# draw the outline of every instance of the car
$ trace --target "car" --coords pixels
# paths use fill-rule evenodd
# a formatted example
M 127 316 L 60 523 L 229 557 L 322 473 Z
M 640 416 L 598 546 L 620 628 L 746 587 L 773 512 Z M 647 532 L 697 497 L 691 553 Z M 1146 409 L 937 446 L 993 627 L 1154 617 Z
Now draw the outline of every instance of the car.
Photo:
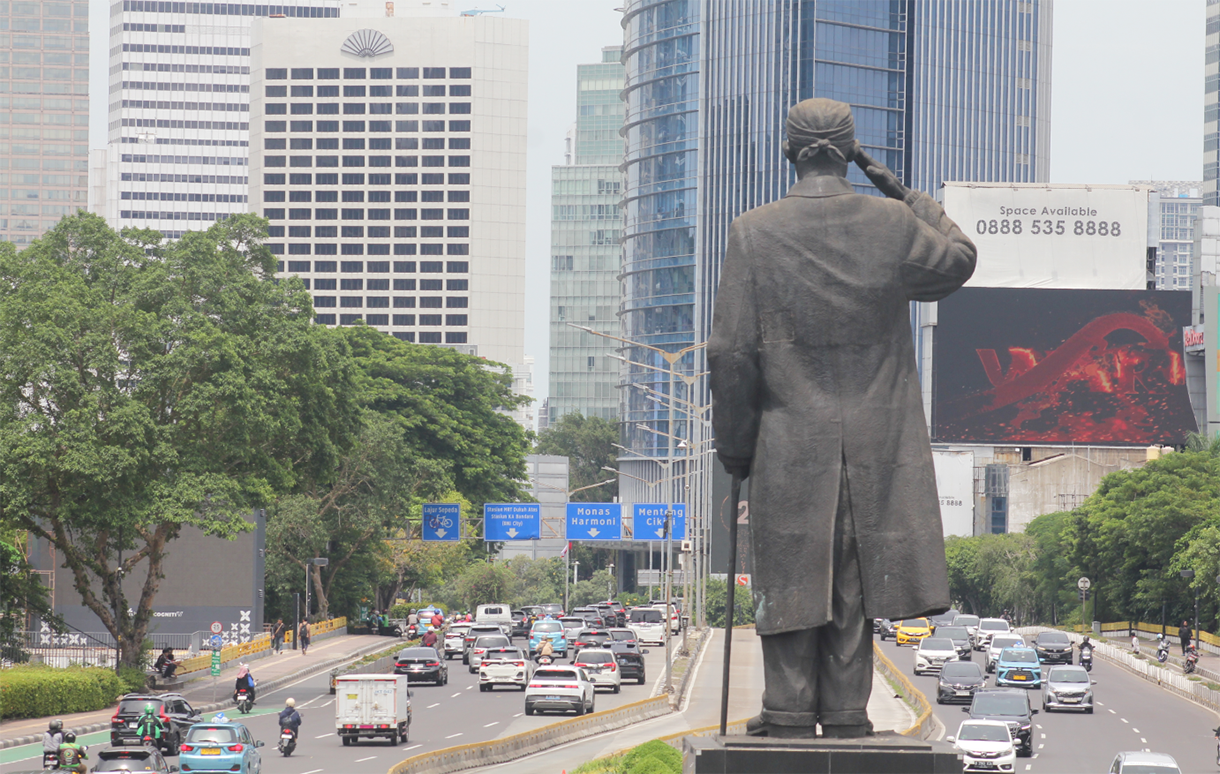
M 138 747 L 113 747 L 96 751 L 96 764 L 88 770 L 95 772 L 154 772 L 160 774 L 171 774 L 179 770 L 178 766 L 169 764 L 159 750 L 145 746 Z M 257 771 L 257 769 L 233 769 L 234 771 L 247 772 Z
M 608 624 L 604 619 L 601 612 L 592 607 L 581 607 L 576 609 L 572 612 L 572 616 L 585 618 L 586 624 L 586 628 L 591 628 L 595 627 L 599 628 L 606 627 Z
M 468 654 L 467 661 L 470 673 L 474 674 L 478 672 L 483 654 L 490 649 L 511 646 L 511 641 L 508 637 L 502 635 L 486 635 L 478 637 Z
M 625 642 L 638 643 L 638 638 L 634 631 L 630 629 L 621 627 L 607 629 L 613 642 Z
M 961 660 L 944 664 L 939 675 L 937 694 L 937 703 L 942 704 L 960 701 L 969 703 L 976 691 L 986 688 L 986 676 L 981 667 L 973 662 Z
M 497 685 L 510 685 L 525 690 L 534 671 L 534 663 L 527 658 L 519 648 L 512 647 L 490 648 L 482 657 L 479 668 L 479 683 L 480 691 L 491 691 Z
M 572 711 L 578 716 L 595 710 L 594 686 L 589 676 L 582 668 L 567 666 L 549 666 L 538 668 L 534 673 L 525 691 L 525 707 L 524 712 L 528 716 L 545 711 Z
M 574 636 L 587 627 L 588 623 L 583 617 L 573 616 L 566 616 L 558 619 L 565 631 L 565 638 L 570 640 Z
M 1036 653 L 1032 648 L 1024 647 L 1015 647 L 1002 650 L 996 662 L 996 687 L 1016 686 L 1028 688 L 1041 686 L 1042 677 L 1041 666 Z
M 1071 665 L 1073 661 L 1073 645 L 1065 633 L 1057 631 L 1045 631 L 1038 634 L 1034 639 L 1033 646 L 1041 663 Z
M 896 645 L 917 645 L 924 638 L 931 635 L 931 624 L 927 618 L 916 618 L 902 620 L 896 628 Z
M 503 632 L 498 625 L 488 624 L 473 624 L 466 632 L 463 639 L 463 664 L 469 665 L 469 655 L 474 643 L 479 637 L 486 636 L 504 636 Z
M 635 632 L 637 637 L 641 643 L 663 644 L 665 637 L 665 625 L 662 610 L 650 608 L 637 608 L 630 611 L 628 617 L 628 628 Z
M 938 626 L 945 625 L 951 625 L 955 618 L 960 614 L 958 610 L 951 608 L 943 613 L 929 616 L 929 622 L 933 629 Z
M 938 638 L 947 638 L 951 640 L 958 655 L 959 660 L 972 660 L 973 652 L 973 640 L 968 630 L 964 627 L 952 625 L 938 627 L 932 635 Z
M 568 644 L 567 631 L 561 622 L 547 619 L 543 619 L 535 622 L 528 635 L 528 655 L 532 658 L 536 653 L 544 640 L 550 640 L 555 657 L 565 657 L 568 652 Z
M 613 600 L 608 600 L 601 604 L 607 604 L 614 610 L 619 621 L 617 625 L 620 627 L 624 626 L 626 622 L 627 612 L 627 608 L 621 601 Z
M 965 628 L 971 640 L 972 648 L 975 644 L 978 637 L 978 627 L 981 619 L 975 615 L 963 614 L 957 614 L 949 625 Z
M 989 644 L 986 653 L 987 660 L 986 669 L 988 673 L 994 672 L 995 668 L 995 664 L 1004 648 L 1011 647 L 1026 647 L 1026 643 L 1021 635 L 1011 634 L 997 634 L 990 638 Z
M 190 729 L 180 748 L 179 765 L 184 772 L 239 772 L 243 774 L 260 774 L 262 769 L 259 748 L 263 747 L 263 742 L 255 740 L 246 725 L 234 722 L 200 722 Z
M 879 635 L 880 640 L 884 641 L 888 639 L 896 638 L 896 625 L 891 619 L 882 619 L 874 619 L 874 632 Z
M 1007 620 L 1000 618 L 982 618 L 978 623 L 974 646 L 976 650 L 986 650 L 992 637 L 998 634 L 1006 634 L 1011 632 L 1011 626 Z
M 443 655 L 446 660 L 455 655 L 464 655 L 464 638 L 470 627 L 470 624 L 453 624 L 444 632 L 443 639 Z
M 598 612 L 607 627 L 614 627 L 619 625 L 618 614 L 614 608 L 607 604 L 600 603 L 593 606 Z
M 607 648 L 613 652 L 619 665 L 619 670 L 623 680 L 635 679 L 638 684 L 643 684 L 646 680 L 646 670 L 643 656 L 648 652 L 639 648 L 638 644 L 631 642 L 611 641 L 606 644 Z
M 1016 744 L 1007 722 L 987 720 L 967 720 L 962 722 L 955 737 L 950 737 L 946 740 L 953 742 L 955 750 L 961 752 L 965 772 L 1014 772 L 1016 765 Z
M 539 613 L 540 616 L 544 616 L 548 615 L 556 618 L 560 618 L 564 616 L 564 612 L 562 604 L 558 603 L 543 603 L 537 606 L 540 608 Z
M 1087 714 L 1093 714 L 1094 702 L 1090 673 L 1082 666 L 1058 665 L 1049 668 L 1044 682 L 1042 694 L 1042 709 L 1048 712 L 1053 709 L 1068 709 L 1081 710 Z
M 1167 754 L 1147 751 L 1125 751 L 1117 754 L 1109 770 L 1109 774 L 1181 774 L 1181 770 L 1173 757 Z
M 528 635 L 530 626 L 531 614 L 524 610 L 515 610 L 511 612 L 512 624 L 512 629 L 511 636 L 514 637 Z
M 600 647 L 612 639 L 608 630 L 600 628 L 588 628 L 579 632 L 572 641 L 571 648 L 575 652 L 585 648 L 596 647 Z
M 439 686 L 447 684 L 448 674 L 448 666 L 434 647 L 412 647 L 400 651 L 397 655 L 393 672 L 397 674 L 404 674 L 408 676 L 408 683 L 415 680 L 432 682 Z
M 957 653 L 951 639 L 932 636 L 924 639 L 918 645 L 914 654 L 914 674 L 919 675 L 926 671 L 940 671 L 945 663 L 957 660 Z
M 110 741 L 113 746 L 121 746 L 131 742 L 139 744 L 141 740 L 137 728 L 139 718 L 147 705 L 152 704 L 165 729 L 159 748 L 168 755 L 175 755 L 179 743 L 191 726 L 202 719 L 198 711 L 194 710 L 186 699 L 178 693 L 150 694 L 135 693 L 123 695 L 111 719 Z
M 596 687 L 603 687 L 610 688 L 614 694 L 620 693 L 622 678 L 615 653 L 611 649 L 595 647 L 580 650 L 574 655 L 573 665 L 584 669 Z
M 962 711 L 969 714 L 971 720 L 992 720 L 1006 723 L 1012 736 L 1017 742 L 1017 754 L 1023 757 L 1030 757 L 1032 753 L 1032 716 L 1037 714 L 1039 710 L 1031 708 L 1028 695 L 1025 691 L 1010 689 L 988 689 L 976 691 L 969 707 L 963 707 Z

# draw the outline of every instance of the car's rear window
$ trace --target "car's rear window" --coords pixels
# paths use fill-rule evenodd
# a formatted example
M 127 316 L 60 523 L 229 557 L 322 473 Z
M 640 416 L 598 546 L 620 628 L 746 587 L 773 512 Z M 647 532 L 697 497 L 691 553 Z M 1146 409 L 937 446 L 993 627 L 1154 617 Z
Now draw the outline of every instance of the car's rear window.
M 480 648 L 488 648 L 509 645 L 508 639 L 502 636 L 488 636 L 486 637 L 479 637 L 475 642 L 475 647 Z
M 227 744 L 235 742 L 238 738 L 233 728 L 201 725 L 197 724 L 189 729 L 186 740 L 195 743 L 208 743 Z
M 984 620 L 979 623 L 979 628 L 988 631 L 1009 631 L 1010 627 L 1006 621 L 1001 619 L 999 620 Z
M 557 632 L 562 630 L 562 623 L 551 621 L 543 621 L 534 624 L 533 631 L 542 632 Z
M 534 674 L 534 679 L 564 679 L 568 680 L 577 679 L 577 675 L 574 670 L 539 669 Z
M 591 652 L 587 651 L 578 655 L 578 659 L 579 663 L 594 664 L 610 663 L 613 659 L 612 654 L 601 652 Z
M 936 630 L 936 637 L 944 637 L 952 639 L 969 639 L 969 633 L 965 627 L 956 625 L 939 627 Z
M 628 630 L 617 630 L 610 633 L 613 640 L 620 641 L 630 641 L 636 638 L 634 633 Z
M 557 603 L 545 603 L 540 606 L 541 610 L 547 613 L 555 614 L 562 611 L 562 605 Z
M 971 708 L 972 713 L 990 715 L 1021 716 L 1028 714 L 1028 701 L 1026 696 L 1017 694 L 997 693 L 984 694 L 975 694 Z
M 979 616 L 967 615 L 958 615 L 952 620 L 952 625 L 965 627 L 972 626 L 978 626 L 980 621 Z
M 513 648 L 499 648 L 487 650 L 486 658 L 493 659 L 522 659 L 523 657 L 519 649 Z
M 630 614 L 630 621 L 634 623 L 661 623 L 663 619 L 661 612 L 656 610 L 633 610 Z
M 92 771 L 97 772 L 155 772 L 161 770 L 156 767 L 154 756 L 137 751 L 126 753 L 126 757 L 110 758 L 100 761 Z
M 506 614 L 504 608 L 500 607 L 484 607 L 480 612 L 481 615 L 495 615 L 497 616 Z
M 151 704 L 155 712 L 160 713 L 162 709 L 162 701 L 154 699 L 130 699 L 121 701 L 118 711 L 122 714 L 132 713 L 141 714 L 147 705 Z

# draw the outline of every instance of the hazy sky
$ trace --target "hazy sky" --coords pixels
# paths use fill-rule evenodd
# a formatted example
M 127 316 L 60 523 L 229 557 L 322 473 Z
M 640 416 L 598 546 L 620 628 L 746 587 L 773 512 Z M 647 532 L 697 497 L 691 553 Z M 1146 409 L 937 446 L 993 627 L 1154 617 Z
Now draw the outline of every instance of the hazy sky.
M 1052 106 L 1051 182 L 1124 183 L 1132 179 L 1200 180 L 1202 172 L 1202 107 L 1204 48 L 1204 0 L 1055 0 Z M 622 43 L 621 15 L 614 10 L 623 0 L 504 0 L 507 16 L 530 20 L 529 130 L 527 172 L 527 251 L 525 352 L 535 357 L 535 388 L 539 405 L 548 393 L 549 197 L 550 166 L 562 162 L 563 137 L 575 117 L 575 65 L 599 61 L 601 47 Z M 105 143 L 109 0 L 92 0 L 91 140 L 94 148 Z M 469 8 L 492 8 L 492 3 L 471 1 Z

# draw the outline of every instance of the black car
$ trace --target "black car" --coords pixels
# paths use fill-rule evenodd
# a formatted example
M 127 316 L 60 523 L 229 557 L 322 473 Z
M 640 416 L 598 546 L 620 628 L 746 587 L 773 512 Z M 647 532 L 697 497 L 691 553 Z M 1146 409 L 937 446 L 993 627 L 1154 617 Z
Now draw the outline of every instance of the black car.
M 941 704 L 956 702 L 963 702 L 968 703 L 972 701 L 974 693 L 986 687 L 986 675 L 980 666 L 970 661 L 947 662 L 943 667 L 939 675 L 937 702 Z
M 947 638 L 951 640 L 958 655 L 959 660 L 972 660 L 973 654 L 973 641 L 966 627 L 947 625 L 937 626 L 935 636 L 939 638 Z
M 608 626 L 624 626 L 626 615 L 621 611 L 616 609 L 608 603 L 600 603 L 594 606 Z
M 586 648 L 600 648 L 613 638 L 610 632 L 604 629 L 586 629 L 579 632 L 576 636 L 573 642 L 569 644 L 569 649 L 573 654 L 573 658 L 575 658 L 575 653 L 581 649 Z
M 408 682 L 419 681 L 433 682 L 437 685 L 446 685 L 448 678 L 448 669 L 444 659 L 440 656 L 434 647 L 415 647 L 402 650 L 397 654 L 394 670 L 394 674 L 403 674 L 408 676 Z
M 1030 706 L 1028 692 L 1018 689 L 991 689 L 975 691 L 970 707 L 963 707 L 962 711 L 969 714 L 971 719 L 1000 721 L 1006 723 L 1017 742 L 1017 755 L 1029 758 L 1032 754 L 1032 716 L 1039 712 Z
M 550 615 L 557 618 L 562 617 L 564 613 L 562 604 L 557 603 L 542 603 L 544 604 L 538 605 L 540 617 L 547 615 Z
M 879 634 L 881 640 L 892 639 L 896 637 L 897 624 L 889 619 L 874 619 L 874 631 Z
M 608 629 L 612 642 L 621 642 L 638 643 L 637 635 L 630 629 L 624 627 L 622 628 L 614 628 Z
M 511 612 L 512 626 L 511 637 L 527 636 L 530 629 L 531 614 L 524 610 L 516 610 Z
M 178 767 L 169 765 L 160 752 L 149 747 L 132 747 L 130 748 L 112 748 L 101 750 L 96 753 L 97 763 L 89 770 L 93 772 L 155 772 L 159 774 L 171 774 L 179 771 Z
M 1073 664 L 1073 645 L 1065 633 L 1056 631 L 1041 632 L 1035 637 L 1033 645 L 1041 663 L 1060 664 Z
M 607 600 L 606 602 L 602 603 L 610 606 L 614 611 L 620 622 L 617 626 L 625 626 L 627 611 L 626 607 L 622 602 L 615 600 Z
M 581 617 L 585 619 L 591 627 L 596 627 L 600 628 L 608 625 L 603 618 L 600 612 L 594 608 L 588 607 L 580 607 L 571 612 L 573 616 Z
M 190 727 L 203 719 L 197 711 L 193 709 L 181 694 L 167 693 L 158 695 L 140 694 L 127 694 L 120 699 L 119 705 L 111 720 L 111 745 L 120 746 L 130 742 L 141 743 L 138 727 L 139 719 L 147 705 L 151 705 L 165 728 L 159 748 L 168 755 L 176 755 L 182 739 Z
M 934 635 L 938 627 L 952 625 L 954 619 L 961 613 L 958 610 L 951 608 L 943 613 L 929 617 L 929 621 Z
M 613 653 L 623 680 L 634 678 L 638 684 L 643 684 L 646 679 L 645 663 L 643 657 L 644 653 L 635 642 L 611 641 L 606 643 L 605 647 Z

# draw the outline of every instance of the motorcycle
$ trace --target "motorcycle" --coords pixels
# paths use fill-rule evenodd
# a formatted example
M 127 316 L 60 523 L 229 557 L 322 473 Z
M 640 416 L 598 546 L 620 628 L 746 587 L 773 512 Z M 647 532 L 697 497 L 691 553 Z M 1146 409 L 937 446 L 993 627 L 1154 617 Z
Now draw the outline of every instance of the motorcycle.
M 290 728 L 282 728 L 278 748 L 284 757 L 290 756 L 294 750 L 296 745 L 296 733 Z
M 1157 661 L 1163 664 L 1167 662 L 1169 655 L 1169 646 L 1168 641 L 1161 639 L 1157 651 Z
M 1093 660 L 1092 648 L 1083 648 L 1080 653 L 1080 665 L 1085 668 L 1087 672 L 1091 672 Z
M 249 714 L 253 706 L 253 702 L 248 691 L 245 689 L 239 689 L 237 692 L 236 705 L 237 709 L 244 714 Z
M 550 666 L 553 662 L 553 657 L 549 655 L 541 655 L 537 657 L 537 662 L 539 666 Z
M 1192 674 L 1195 670 L 1198 659 L 1198 655 L 1197 651 L 1193 645 L 1188 647 L 1183 668 L 1185 674 Z
M 42 768 L 45 770 L 59 770 L 59 756 L 57 751 L 43 750 L 43 757 Z

